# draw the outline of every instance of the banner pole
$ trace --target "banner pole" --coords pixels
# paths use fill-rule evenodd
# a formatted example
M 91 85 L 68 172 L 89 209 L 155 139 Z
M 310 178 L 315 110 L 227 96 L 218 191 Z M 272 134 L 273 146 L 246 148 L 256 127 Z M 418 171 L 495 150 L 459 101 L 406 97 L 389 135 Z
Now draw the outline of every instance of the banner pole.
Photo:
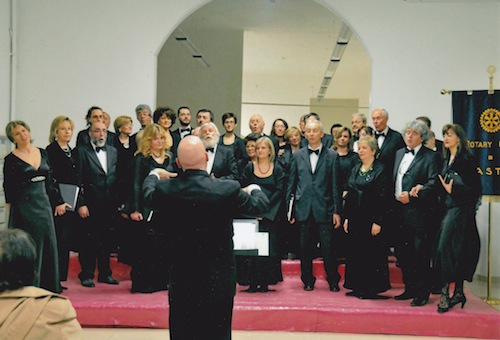
M 487 295 L 484 301 L 490 305 L 496 305 L 500 304 L 500 300 L 493 299 L 491 295 L 492 281 L 492 257 L 491 259 L 492 252 L 492 205 L 493 207 L 492 200 L 492 196 L 488 196 L 488 244 L 487 251 L 488 255 L 487 270 Z

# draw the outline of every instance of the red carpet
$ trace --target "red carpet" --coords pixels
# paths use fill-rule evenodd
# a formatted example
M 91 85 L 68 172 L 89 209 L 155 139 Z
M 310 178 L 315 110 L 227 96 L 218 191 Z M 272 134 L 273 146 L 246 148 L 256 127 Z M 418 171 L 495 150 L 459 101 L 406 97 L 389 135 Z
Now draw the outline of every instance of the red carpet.
M 392 334 L 430 336 L 466 337 L 488 339 L 500 339 L 500 313 L 466 290 L 467 302 L 463 310 L 457 306 L 447 313 L 439 315 L 436 310 L 440 295 L 432 295 L 428 305 L 421 307 L 410 307 L 409 301 L 383 300 L 363 300 L 345 296 L 345 288 L 337 293 L 331 293 L 325 280 L 321 261 L 315 262 L 315 269 L 318 279 L 313 292 L 305 292 L 301 287 L 299 261 L 283 261 L 284 282 L 272 287 L 275 291 L 251 294 L 241 291 L 246 287 L 239 287 L 235 300 L 233 323 L 233 330 L 253 330 L 377 334 Z M 113 260 L 114 277 L 121 281 L 119 286 L 96 283 L 96 288 L 86 288 L 81 286 L 77 277 L 79 266 L 75 257 L 71 259 L 70 278 L 66 284 L 69 289 L 63 293 L 69 297 L 77 312 L 80 323 L 85 327 L 123 327 L 168 328 L 168 292 L 160 292 L 149 294 L 130 294 L 131 282 L 129 278 L 130 268 Z M 394 288 L 384 294 L 392 297 L 402 292 L 400 270 L 391 264 L 391 281 Z

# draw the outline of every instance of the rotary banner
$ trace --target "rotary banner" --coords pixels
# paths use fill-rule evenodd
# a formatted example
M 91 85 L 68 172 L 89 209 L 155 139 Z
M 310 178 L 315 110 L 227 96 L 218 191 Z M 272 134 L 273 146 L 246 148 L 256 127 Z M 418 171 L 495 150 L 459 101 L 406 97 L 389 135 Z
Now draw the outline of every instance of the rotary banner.
M 462 126 L 466 133 L 469 140 L 469 146 L 477 161 L 478 167 L 478 172 L 482 177 L 483 195 L 500 195 L 500 91 L 495 91 L 489 94 L 487 90 L 482 91 L 453 91 L 452 95 L 453 117 L 453 122 Z

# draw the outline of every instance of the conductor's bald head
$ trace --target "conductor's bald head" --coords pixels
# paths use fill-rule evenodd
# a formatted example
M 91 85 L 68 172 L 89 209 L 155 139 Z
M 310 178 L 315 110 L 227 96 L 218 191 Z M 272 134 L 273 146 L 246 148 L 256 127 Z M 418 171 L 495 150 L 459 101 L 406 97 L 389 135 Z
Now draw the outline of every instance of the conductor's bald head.
M 196 170 L 206 170 L 207 163 L 208 157 L 204 146 L 202 142 L 199 137 L 193 136 L 187 136 L 183 138 L 179 144 L 177 152 L 178 153 L 177 162 L 178 166 L 185 170 L 193 169 Z

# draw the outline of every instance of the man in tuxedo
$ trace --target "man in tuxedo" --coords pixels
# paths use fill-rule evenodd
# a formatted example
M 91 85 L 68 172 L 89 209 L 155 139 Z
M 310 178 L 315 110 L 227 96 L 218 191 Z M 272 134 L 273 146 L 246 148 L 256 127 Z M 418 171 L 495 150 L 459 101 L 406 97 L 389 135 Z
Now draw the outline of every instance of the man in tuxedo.
M 366 116 L 362 113 L 356 113 L 352 114 L 351 126 L 351 130 L 353 135 L 353 140 L 356 141 L 359 139 L 359 131 L 362 127 L 367 125 L 367 120 Z
M 385 165 L 388 178 L 393 178 L 393 173 L 396 151 L 406 146 L 405 143 L 400 133 L 392 129 L 387 125 L 389 117 L 388 112 L 382 108 L 377 108 L 372 113 L 372 120 L 379 149 L 377 156 L 378 161 Z M 397 229 L 397 226 L 391 218 L 386 224 L 386 233 L 387 241 L 389 246 L 394 246 L 396 240 L 394 240 L 395 234 L 394 234 Z M 393 182 L 390 182 L 391 187 L 388 190 L 388 192 L 394 192 Z M 388 208 L 388 215 L 392 214 L 393 205 Z
M 218 145 L 219 139 L 220 138 L 218 129 L 214 123 L 210 122 L 203 124 L 200 128 L 200 132 L 199 137 L 204 145 L 208 155 L 207 165 L 206 167 L 207 171 L 211 176 L 216 178 L 238 180 L 239 175 L 238 168 L 232 149 Z
M 215 121 L 214 120 L 214 114 L 211 110 L 207 109 L 200 109 L 198 112 L 196 117 L 197 121 L 197 126 L 201 126 L 206 123 Z
M 96 122 L 104 122 L 104 113 L 100 107 L 94 106 L 88 110 L 86 117 L 87 128 L 78 132 L 76 146 L 88 144 L 90 139 L 89 134 L 90 125 Z M 108 134 L 106 138 L 106 144 L 113 146 L 114 144 L 113 135 Z
M 387 125 L 389 117 L 388 112 L 382 108 L 377 108 L 372 113 L 372 120 L 375 131 L 375 135 L 379 146 L 379 151 L 376 158 L 391 172 L 394 167 L 395 152 L 406 145 L 400 133 L 392 129 Z
M 93 279 L 97 259 L 98 267 L 98 282 L 110 284 L 119 284 L 112 276 L 109 261 L 111 246 L 112 217 L 117 211 L 118 206 L 115 188 L 116 176 L 117 149 L 110 145 L 106 145 L 107 128 L 103 122 L 94 122 L 89 129 L 89 142 L 76 148 L 78 170 L 80 191 L 77 206 L 78 213 L 81 218 L 81 225 L 79 258 L 81 269 L 79 277 L 83 286 L 88 287 L 95 287 Z
M 208 175 L 206 168 L 208 156 L 200 139 L 194 136 L 188 136 L 179 143 L 177 163 L 183 169 L 175 179 L 159 180 L 170 177 L 168 172 L 162 169 L 155 169 L 144 181 L 143 188 L 146 204 L 150 204 L 158 215 L 156 220 L 164 222 L 170 241 L 168 247 L 171 257 L 169 296 L 170 313 L 169 317 L 170 339 L 230 339 L 233 301 L 236 290 L 235 258 L 233 252 L 233 218 L 245 214 L 260 216 L 269 208 L 269 200 L 256 184 L 241 190 L 238 182 L 218 179 Z
M 260 137 L 265 136 L 270 138 L 277 154 L 279 150 L 279 140 L 275 137 L 271 135 L 266 135 L 264 132 L 265 122 L 262 116 L 258 114 L 254 114 L 250 117 L 249 122 L 249 127 L 252 133 L 256 134 Z
M 297 151 L 293 155 L 286 197 L 288 203 L 294 196 L 294 207 L 293 216 L 290 220 L 290 224 L 299 223 L 300 233 L 301 263 L 301 277 L 305 291 L 313 291 L 316 278 L 313 276 L 312 263 L 318 239 L 319 239 L 328 283 L 331 291 L 339 291 L 338 283 L 340 279 L 336 257 L 332 248 L 333 228 L 340 228 L 340 218 L 339 214 L 340 200 L 337 182 L 338 154 L 334 151 L 323 146 L 321 142 L 322 128 L 321 121 L 314 119 L 308 119 L 305 128 L 305 135 L 308 141 L 308 146 Z
M 145 104 L 139 104 L 136 108 L 135 110 L 136 114 L 136 118 L 139 123 L 141 127 L 139 131 L 131 136 L 136 142 L 138 145 L 140 141 L 142 136 L 143 130 L 146 126 L 152 124 L 153 114 L 151 109 L 149 105 Z
M 397 300 L 413 299 L 410 306 L 422 306 L 427 304 L 431 287 L 431 271 L 430 266 L 431 246 L 435 233 L 432 212 L 437 204 L 436 197 L 436 185 L 438 169 L 437 154 L 423 145 L 427 139 L 429 130 L 425 124 L 420 121 L 416 120 L 406 124 L 404 136 L 406 146 L 396 152 L 393 178 L 395 190 L 394 195 L 396 202 L 396 208 L 393 217 L 397 219 L 398 223 L 395 236 L 395 253 L 398 259 L 403 275 L 403 280 L 405 284 L 405 291 L 394 298 Z
M 185 137 L 192 134 L 192 128 L 190 124 L 191 122 L 191 116 L 190 109 L 186 106 L 181 106 L 177 111 L 177 117 L 179 121 L 179 128 L 171 132 L 173 140 L 173 145 L 178 146 L 181 140 Z
M 325 148 L 330 149 L 333 144 L 333 136 L 330 134 L 324 133 L 324 131 L 322 131 L 321 138 L 321 142 Z M 309 119 L 313 119 L 319 121 L 320 121 L 320 118 L 318 114 L 314 113 L 310 113 L 304 116 L 304 118 L 305 124 Z M 302 138 L 300 143 L 301 147 L 305 147 L 309 144 L 306 138 Z

